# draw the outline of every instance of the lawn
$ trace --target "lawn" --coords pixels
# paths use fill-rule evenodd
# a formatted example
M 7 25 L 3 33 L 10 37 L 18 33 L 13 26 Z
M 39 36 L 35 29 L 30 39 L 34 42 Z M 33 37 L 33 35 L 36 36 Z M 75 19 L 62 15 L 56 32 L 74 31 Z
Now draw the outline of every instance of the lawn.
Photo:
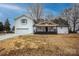
M 67 35 L 22 35 L 24 36 L 21 35 L 17 37 L 12 38 L 4 40 L 1 40 L 0 43 L 0 55 L 5 56 L 12 56 L 10 55 L 15 56 L 76 56 L 74 55 L 78 56 L 79 54 L 79 34 L 69 34 Z

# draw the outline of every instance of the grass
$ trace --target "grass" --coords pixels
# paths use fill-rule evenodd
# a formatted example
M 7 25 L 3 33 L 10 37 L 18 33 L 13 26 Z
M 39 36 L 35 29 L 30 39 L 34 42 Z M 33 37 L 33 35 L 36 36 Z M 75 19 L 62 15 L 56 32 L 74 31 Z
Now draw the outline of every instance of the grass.
M 28 35 L 20 36 L 13 38 L 8 39 L 0 41 L 0 55 L 5 56 L 76 56 L 74 55 L 78 56 L 79 54 L 79 34 L 69 34 L 67 35 Z

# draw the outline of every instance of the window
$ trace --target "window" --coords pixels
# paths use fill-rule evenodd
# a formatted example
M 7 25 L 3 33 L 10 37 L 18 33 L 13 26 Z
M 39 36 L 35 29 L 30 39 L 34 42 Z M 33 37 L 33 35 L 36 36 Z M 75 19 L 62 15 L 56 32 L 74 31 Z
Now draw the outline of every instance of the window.
M 22 19 L 21 22 L 23 23 L 27 23 L 27 20 L 26 19 Z

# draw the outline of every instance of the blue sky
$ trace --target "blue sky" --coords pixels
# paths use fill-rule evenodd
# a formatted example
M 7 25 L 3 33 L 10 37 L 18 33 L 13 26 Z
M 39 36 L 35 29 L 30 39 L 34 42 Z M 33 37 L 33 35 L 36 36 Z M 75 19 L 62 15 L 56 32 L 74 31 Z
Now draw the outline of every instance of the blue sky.
M 14 18 L 20 15 L 24 14 L 28 12 L 26 9 L 30 4 L 28 3 L 17 3 L 9 4 L 11 3 L 7 4 L 0 4 L 0 21 L 5 22 L 6 18 L 8 18 L 10 22 L 11 26 L 11 28 L 14 24 Z M 44 2 L 43 7 L 46 11 L 52 11 L 52 12 L 54 16 L 58 16 L 65 8 L 69 8 L 72 7 L 72 4 L 66 3 L 47 3 L 45 4 Z

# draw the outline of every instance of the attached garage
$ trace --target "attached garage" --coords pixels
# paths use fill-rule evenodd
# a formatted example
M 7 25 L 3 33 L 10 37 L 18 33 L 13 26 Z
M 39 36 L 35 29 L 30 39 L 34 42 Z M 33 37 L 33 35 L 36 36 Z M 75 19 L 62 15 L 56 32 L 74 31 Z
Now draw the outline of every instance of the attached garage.
M 68 34 L 69 32 L 69 30 L 67 26 L 65 26 L 59 27 L 61 26 L 57 27 L 57 33 L 60 34 Z
M 32 28 L 16 28 L 16 29 L 15 33 L 18 34 L 29 34 L 33 32 L 31 29 Z

